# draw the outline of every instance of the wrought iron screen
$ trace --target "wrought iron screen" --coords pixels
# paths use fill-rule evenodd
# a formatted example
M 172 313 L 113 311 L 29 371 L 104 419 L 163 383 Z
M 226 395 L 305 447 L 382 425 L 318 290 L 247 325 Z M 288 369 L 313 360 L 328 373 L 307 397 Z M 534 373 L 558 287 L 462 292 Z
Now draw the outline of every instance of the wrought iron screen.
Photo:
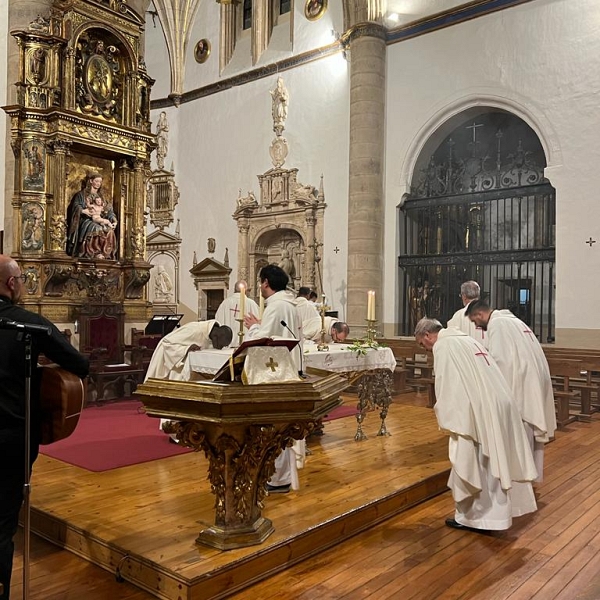
M 493 307 L 509 309 L 530 326 L 542 342 L 552 341 L 554 337 L 555 191 L 543 177 L 544 158 L 541 152 L 542 167 L 535 164 L 541 149 L 534 133 L 534 151 L 525 151 L 525 143 L 514 135 L 515 147 L 511 153 L 503 154 L 503 132 L 495 128 L 488 143 L 476 142 L 476 127 L 483 126 L 473 123 L 468 129 L 473 129 L 473 140 L 463 145 L 471 155 L 460 159 L 452 137 L 448 137 L 429 161 L 411 195 L 405 202 L 399 214 L 400 255 L 398 260 L 400 293 L 399 335 L 412 335 L 416 323 L 423 315 L 437 318 L 444 324 L 461 307 L 460 286 L 465 280 L 476 280 Z

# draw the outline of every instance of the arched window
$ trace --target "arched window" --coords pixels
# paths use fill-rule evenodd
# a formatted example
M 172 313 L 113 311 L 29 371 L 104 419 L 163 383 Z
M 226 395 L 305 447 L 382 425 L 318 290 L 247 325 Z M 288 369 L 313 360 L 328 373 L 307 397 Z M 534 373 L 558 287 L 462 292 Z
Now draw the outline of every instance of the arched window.
M 247 30 L 252 28 L 252 0 L 244 0 L 243 4 L 242 25 L 243 30 Z
M 473 279 L 479 282 L 483 294 L 495 308 L 508 308 L 531 327 L 542 342 L 552 341 L 554 336 L 555 190 L 544 177 L 546 161 L 542 146 L 535 132 L 520 118 L 506 112 L 478 108 L 456 116 L 432 136 L 419 157 L 413 176 L 410 193 L 399 212 L 399 230 L 400 334 L 411 335 L 418 320 L 424 316 L 439 318 L 444 324 L 462 304 L 459 295 L 461 282 Z

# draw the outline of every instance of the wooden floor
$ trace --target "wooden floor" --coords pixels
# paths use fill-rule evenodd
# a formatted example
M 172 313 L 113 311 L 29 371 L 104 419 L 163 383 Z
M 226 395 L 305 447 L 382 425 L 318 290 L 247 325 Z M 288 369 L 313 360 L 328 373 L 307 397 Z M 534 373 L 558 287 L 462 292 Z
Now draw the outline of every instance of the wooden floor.
M 255 600 L 277 596 L 283 599 L 395 598 L 425 600 L 431 599 L 550 600 L 599 600 L 600 593 L 600 416 L 594 415 L 591 423 L 573 423 L 563 432 L 558 432 L 556 441 L 547 446 L 545 480 L 537 489 L 539 509 L 536 514 L 517 520 L 511 531 L 488 536 L 451 530 L 444 526 L 444 519 L 453 513 L 453 502 L 448 492 L 425 502 L 263 581 L 230 596 L 234 600 Z M 31 599 L 60 600 L 148 599 L 153 597 L 127 583 L 115 583 L 114 576 L 87 562 L 38 538 L 32 540 Z M 17 551 L 13 584 L 14 599 L 20 597 L 20 559 Z M 369 442 L 381 443 L 381 457 L 387 469 L 394 469 L 383 440 L 372 438 Z M 268 499 L 285 509 L 291 509 L 291 495 Z M 360 444 L 353 457 L 359 483 L 363 448 Z M 374 482 L 367 477 L 356 486 L 364 493 Z M 114 511 L 120 510 L 121 499 L 115 494 Z M 327 464 L 322 475 L 338 466 Z M 306 489 L 316 485 L 316 480 L 305 485 Z M 344 426 L 342 421 L 327 426 Z M 324 442 L 317 442 L 317 453 Z M 336 503 L 345 501 L 340 494 Z M 139 484 L 131 481 L 132 490 Z M 292 508 L 292 519 L 298 517 Z M 338 437 L 332 430 L 327 435 Z M 303 501 L 297 495 L 295 503 Z

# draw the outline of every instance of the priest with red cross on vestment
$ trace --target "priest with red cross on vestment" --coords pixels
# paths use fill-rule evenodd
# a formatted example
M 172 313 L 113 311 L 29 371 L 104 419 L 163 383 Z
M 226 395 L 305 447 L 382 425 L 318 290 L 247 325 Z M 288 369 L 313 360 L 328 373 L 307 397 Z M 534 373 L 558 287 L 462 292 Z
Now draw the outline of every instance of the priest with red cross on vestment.
M 445 521 L 448 526 L 458 529 L 477 530 L 506 530 L 512 525 L 512 518 L 534 512 L 537 508 L 531 482 L 538 476 L 522 421 L 507 384 L 494 360 L 482 345 L 466 334 L 455 328 L 443 329 L 441 323 L 434 319 L 424 318 L 419 321 L 415 330 L 416 342 L 426 350 L 432 350 L 434 356 L 436 403 L 434 408 L 440 428 L 449 434 L 449 456 L 452 467 L 448 483 L 455 502 L 455 516 Z
M 485 342 L 486 347 L 497 363 L 511 390 L 520 412 L 530 442 L 539 476 L 537 481 L 542 481 L 544 445 L 554 436 L 556 428 L 556 419 L 552 384 L 548 364 L 541 346 L 534 333 L 527 325 L 508 310 L 492 310 L 485 301 L 479 300 L 470 304 L 467 309 L 467 314 L 473 323 L 485 329 L 487 334 Z
M 219 306 L 215 314 L 215 320 L 222 325 L 226 325 L 231 328 L 234 333 L 234 344 L 237 345 L 235 341 L 235 335 L 239 330 L 239 319 L 243 319 L 246 315 L 251 314 L 260 317 L 259 311 L 259 307 L 253 299 L 247 296 L 244 302 L 245 314 L 241 315 L 241 291 L 243 287 L 246 293 L 249 291 L 246 281 L 240 280 L 235 283 L 234 289 L 234 293 L 223 300 Z

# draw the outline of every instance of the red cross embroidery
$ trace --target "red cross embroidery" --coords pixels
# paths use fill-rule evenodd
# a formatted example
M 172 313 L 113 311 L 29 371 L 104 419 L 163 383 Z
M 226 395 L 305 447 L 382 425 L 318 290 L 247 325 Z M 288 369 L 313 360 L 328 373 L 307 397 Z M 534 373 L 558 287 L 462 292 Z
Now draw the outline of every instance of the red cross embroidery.
M 522 331 L 527 334 L 531 334 L 533 336 L 535 335 L 531 330 L 527 329 Z M 532 339 L 531 337 L 530 339 Z
M 237 314 L 241 311 L 239 311 L 236 303 L 235 308 L 228 309 L 231 310 L 229 311 L 234 313 L 234 319 L 237 318 Z
M 476 344 L 477 348 L 481 351 L 477 353 L 476 352 L 475 356 L 483 356 L 488 366 L 490 366 L 490 364 L 487 358 L 488 354 L 481 348 L 480 348 L 478 344 Z

